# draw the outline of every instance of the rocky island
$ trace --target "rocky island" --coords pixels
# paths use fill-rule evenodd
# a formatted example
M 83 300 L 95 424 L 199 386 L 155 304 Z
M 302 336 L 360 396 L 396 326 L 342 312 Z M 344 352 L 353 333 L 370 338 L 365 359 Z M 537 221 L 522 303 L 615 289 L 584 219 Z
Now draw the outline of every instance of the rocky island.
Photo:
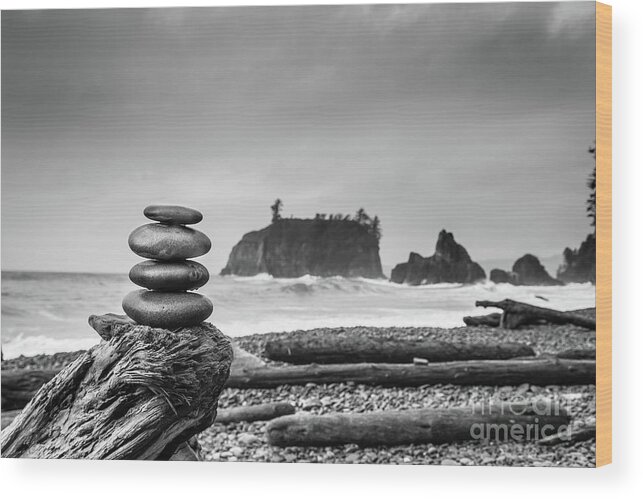
M 282 218 L 279 214 L 281 204 L 275 203 L 273 207 L 273 219 L 270 225 L 260 230 L 249 232 L 233 247 L 226 266 L 221 270 L 221 275 L 251 276 L 263 273 L 282 278 L 294 278 L 309 275 L 325 277 L 336 276 L 349 277 L 384 278 L 379 252 L 379 220 L 376 216 L 371 220 L 362 209 L 353 217 L 334 215 L 328 216 L 319 214 L 313 219 Z
M 596 238 L 594 233 L 590 233 L 587 237 L 581 244 L 579 248 L 573 250 L 567 247 L 563 253 L 564 262 L 557 271 L 557 278 L 565 283 L 582 282 L 587 282 L 596 283 Z
M 400 284 L 404 283 L 412 285 L 433 284 L 446 282 L 453 283 L 474 283 L 485 279 L 486 275 L 481 266 L 472 260 L 466 249 L 455 241 L 453 234 L 443 229 L 439 234 L 434 255 L 425 258 L 415 252 L 410 253 L 408 262 L 395 265 L 391 275 L 391 281 Z
M 525 254 L 515 262 L 510 272 L 499 269 L 492 269 L 490 273 L 490 280 L 495 283 L 506 283 L 523 286 L 543 286 L 560 285 L 564 283 L 552 277 L 541 263 L 537 257 L 531 254 Z

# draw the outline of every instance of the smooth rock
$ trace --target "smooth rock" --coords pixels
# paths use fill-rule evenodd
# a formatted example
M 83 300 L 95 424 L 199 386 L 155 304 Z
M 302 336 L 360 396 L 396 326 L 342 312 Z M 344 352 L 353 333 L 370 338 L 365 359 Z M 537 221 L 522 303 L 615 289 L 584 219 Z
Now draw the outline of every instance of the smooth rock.
M 182 291 L 198 289 L 209 281 L 209 272 L 204 266 L 197 262 L 191 261 L 167 262 L 160 262 L 152 260 L 147 260 L 136 265 L 130 270 L 129 275 L 130 280 L 137 285 L 151 290 L 170 291 Z
M 122 306 L 127 315 L 139 324 L 168 329 L 198 325 L 210 316 L 213 310 L 213 306 L 210 300 L 203 295 L 187 292 L 159 292 L 143 290 L 137 290 L 126 295 L 122 302 Z
M 199 231 L 179 225 L 168 225 L 160 224 L 148 224 L 137 228 L 129 236 L 128 243 L 132 251 L 142 257 L 155 260 L 168 261 L 183 260 L 204 255 L 211 249 L 211 241 L 206 235 Z
M 144 215 L 149 219 L 167 224 L 181 224 L 186 225 L 199 223 L 203 218 L 202 213 L 194 209 L 175 205 L 150 205 L 144 209 Z

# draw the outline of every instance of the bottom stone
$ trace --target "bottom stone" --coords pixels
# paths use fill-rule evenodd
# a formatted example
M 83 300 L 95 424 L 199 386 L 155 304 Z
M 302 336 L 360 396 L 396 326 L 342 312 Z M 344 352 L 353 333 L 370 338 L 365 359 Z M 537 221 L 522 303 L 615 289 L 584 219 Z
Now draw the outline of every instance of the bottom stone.
M 148 326 L 169 329 L 192 326 L 199 324 L 209 317 L 214 309 L 210 300 L 204 296 L 196 293 L 184 292 L 159 292 L 144 290 L 138 290 L 129 293 L 123 300 L 122 306 L 126 314 L 136 322 Z

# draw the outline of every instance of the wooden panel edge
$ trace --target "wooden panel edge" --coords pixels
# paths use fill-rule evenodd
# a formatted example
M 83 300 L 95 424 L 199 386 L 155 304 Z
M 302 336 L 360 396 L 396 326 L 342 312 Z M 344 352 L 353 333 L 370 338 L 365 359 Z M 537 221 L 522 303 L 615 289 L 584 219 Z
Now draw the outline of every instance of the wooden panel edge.
M 596 209 L 597 213 L 596 232 L 596 290 L 597 322 L 596 338 L 597 344 L 596 404 L 596 466 L 602 466 L 612 462 L 612 290 L 612 115 L 612 6 L 596 2 L 596 158 L 597 192 Z

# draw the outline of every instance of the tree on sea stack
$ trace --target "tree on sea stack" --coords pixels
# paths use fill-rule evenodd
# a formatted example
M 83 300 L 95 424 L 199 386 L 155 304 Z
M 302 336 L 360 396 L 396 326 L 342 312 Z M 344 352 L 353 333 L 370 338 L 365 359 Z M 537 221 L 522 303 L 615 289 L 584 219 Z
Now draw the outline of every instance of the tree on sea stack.
M 129 239 L 130 248 L 138 255 L 151 259 L 134 266 L 130 273 L 131 281 L 147 289 L 132 292 L 123 299 L 123 308 L 130 318 L 113 315 L 108 328 L 93 316 L 90 321 L 103 340 L 65 368 L 41 388 L 23 410 L 0 435 L 2 457 L 112 459 L 180 459 L 198 457 L 186 445 L 187 441 L 210 426 L 215 419 L 219 395 L 229 376 L 232 357 L 231 343 L 216 327 L 203 321 L 212 313 L 212 304 L 205 296 L 188 292 L 205 284 L 209 277 L 206 267 L 186 259 L 201 256 L 209 251 L 212 244 L 206 235 L 185 226 L 200 222 L 202 215 L 198 211 L 178 206 L 150 206 L 144 210 L 144 216 L 159 223 L 145 225 L 133 231 Z
M 283 207 L 283 202 L 278 198 L 277 198 L 274 203 L 271 207 L 272 215 L 272 223 L 274 223 L 280 220 L 281 218 L 281 214 L 280 214 Z
M 587 185 L 590 190 L 590 195 L 587 201 L 587 205 L 586 209 L 588 214 L 588 216 L 591 220 L 591 226 L 594 227 L 596 226 L 596 167 L 594 164 L 594 168 L 591 175 L 588 177 Z M 594 161 L 596 161 L 596 146 L 595 141 L 589 149 L 588 152 L 593 155 Z

